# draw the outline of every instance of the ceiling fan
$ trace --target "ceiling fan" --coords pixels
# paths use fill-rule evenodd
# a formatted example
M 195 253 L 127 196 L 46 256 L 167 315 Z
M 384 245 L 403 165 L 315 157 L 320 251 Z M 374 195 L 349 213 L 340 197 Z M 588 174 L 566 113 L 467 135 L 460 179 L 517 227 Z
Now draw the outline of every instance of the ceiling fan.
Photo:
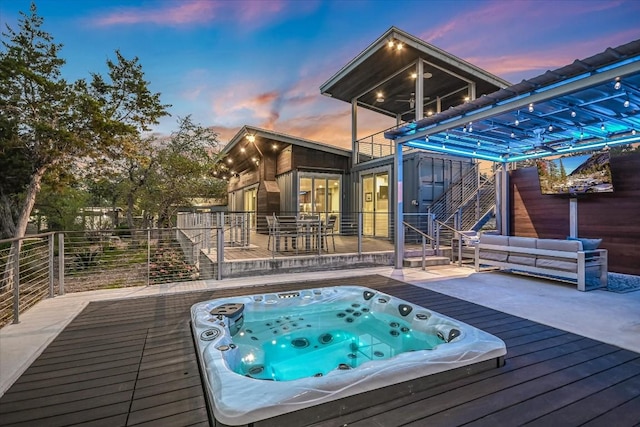
M 412 110 L 415 106 L 415 92 L 412 92 L 409 97 L 408 99 L 397 99 L 394 101 L 399 102 L 408 102 L 409 104 L 409 106 Z M 427 97 L 422 98 L 426 101 L 430 99 L 431 98 L 427 96 Z
M 546 144 L 544 139 L 542 135 L 542 134 L 546 133 L 544 128 L 537 128 L 532 130 L 535 136 L 536 141 L 534 141 L 533 148 L 536 149 L 538 148 L 547 151 L 554 153 L 558 151 Z

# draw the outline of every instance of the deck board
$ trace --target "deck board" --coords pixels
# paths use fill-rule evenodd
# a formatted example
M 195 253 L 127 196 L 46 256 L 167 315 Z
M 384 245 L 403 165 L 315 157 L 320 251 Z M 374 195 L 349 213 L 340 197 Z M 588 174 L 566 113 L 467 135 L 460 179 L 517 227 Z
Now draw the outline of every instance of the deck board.
M 508 349 L 505 366 L 424 389 L 408 392 L 397 391 L 385 402 L 340 414 L 331 411 L 331 407 L 317 407 L 316 427 L 347 424 L 351 426 L 450 425 L 468 424 L 482 426 L 507 424 L 556 425 L 637 425 L 640 420 L 640 355 L 614 346 L 381 276 L 351 278 L 246 288 L 195 292 L 175 295 L 91 303 L 72 321 L 0 399 L 0 426 L 38 425 L 61 426 L 81 423 L 88 426 L 165 425 L 177 426 L 210 425 L 189 323 L 191 305 L 199 301 L 236 295 L 348 284 L 372 287 L 478 327 L 503 339 Z M 295 425 L 295 413 L 257 423 L 255 427 L 275 425 Z M 365 403 L 373 396 L 365 394 L 355 397 Z

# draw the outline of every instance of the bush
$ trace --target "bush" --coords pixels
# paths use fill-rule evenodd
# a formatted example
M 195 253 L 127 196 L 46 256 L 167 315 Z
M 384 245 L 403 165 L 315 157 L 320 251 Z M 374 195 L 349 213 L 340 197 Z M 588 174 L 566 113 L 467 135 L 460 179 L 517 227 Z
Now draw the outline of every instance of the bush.
M 149 267 L 150 273 L 150 283 L 155 284 L 182 281 L 192 280 L 197 278 L 198 274 L 196 267 L 186 262 L 179 252 L 174 249 L 160 247 L 152 254 Z

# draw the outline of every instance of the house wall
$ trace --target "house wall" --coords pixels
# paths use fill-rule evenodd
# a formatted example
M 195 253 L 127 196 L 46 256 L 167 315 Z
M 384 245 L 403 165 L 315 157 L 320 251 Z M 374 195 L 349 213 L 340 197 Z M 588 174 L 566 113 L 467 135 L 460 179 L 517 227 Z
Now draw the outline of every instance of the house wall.
M 601 247 L 608 250 L 609 271 L 629 274 L 640 275 L 640 153 L 611 155 L 611 172 L 615 192 L 590 195 L 578 198 L 578 237 L 603 238 Z M 510 223 L 511 235 L 545 238 L 557 238 L 564 239 L 569 233 L 569 198 L 541 194 L 536 167 L 531 167 L 510 171 L 510 198 L 511 202 Z

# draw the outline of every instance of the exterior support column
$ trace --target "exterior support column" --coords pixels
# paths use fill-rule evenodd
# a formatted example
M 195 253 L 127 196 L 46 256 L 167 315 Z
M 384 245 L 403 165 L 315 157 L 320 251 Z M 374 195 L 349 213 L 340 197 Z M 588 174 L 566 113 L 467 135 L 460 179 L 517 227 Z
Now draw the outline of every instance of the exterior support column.
M 415 87 L 415 120 L 421 120 L 424 116 L 424 64 L 423 59 L 419 58 L 416 65 L 416 71 L 417 75 Z
M 509 218 L 510 203 L 509 200 L 509 178 L 508 163 L 503 163 L 501 168 L 496 173 L 495 181 L 496 187 L 496 212 L 495 210 L 496 218 L 496 224 L 501 235 L 510 235 Z
M 395 242 L 394 247 L 395 262 L 394 265 L 396 269 L 401 269 L 403 266 L 404 250 L 404 237 L 403 214 L 403 160 L 402 145 L 396 142 L 395 151 L 395 164 L 393 177 L 394 181 L 394 216 L 395 220 L 394 227 L 394 238 Z
M 569 221 L 570 219 L 569 228 L 569 236 L 574 238 L 578 238 L 578 199 L 574 197 L 569 199 Z
M 358 163 L 358 159 L 359 147 L 357 135 L 358 135 L 357 128 L 357 98 L 354 98 L 351 103 L 351 118 L 352 140 L 352 166 L 356 166 Z

